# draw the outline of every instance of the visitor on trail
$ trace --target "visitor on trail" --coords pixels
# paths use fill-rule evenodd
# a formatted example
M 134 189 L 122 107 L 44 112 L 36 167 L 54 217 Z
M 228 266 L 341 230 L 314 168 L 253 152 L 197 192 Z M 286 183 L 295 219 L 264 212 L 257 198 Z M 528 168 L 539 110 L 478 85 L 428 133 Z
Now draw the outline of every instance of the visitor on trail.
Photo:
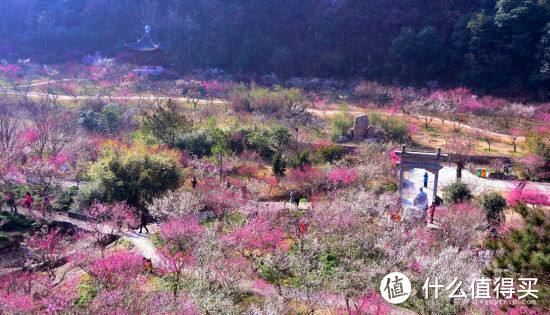
M 6 204 L 7 204 L 11 211 L 16 212 L 17 212 L 17 207 L 13 193 L 9 192 L 5 195 L 4 199 Z
M 197 184 L 197 180 L 195 176 L 193 176 L 193 178 L 191 182 L 193 190 L 194 189 L 195 189 Z
M 151 273 L 153 273 L 153 267 L 152 260 L 147 258 L 143 257 L 143 262 L 145 271 Z
M 44 192 L 40 192 L 39 194 L 41 198 L 42 202 L 41 203 L 41 209 L 43 217 L 44 218 L 46 217 L 46 213 L 47 211 L 50 215 L 51 216 L 52 215 L 52 211 L 49 196 Z
M 142 233 L 142 228 L 144 228 L 149 235 L 149 231 L 146 225 L 147 225 L 147 218 L 146 214 L 144 210 L 143 209 L 140 213 L 140 224 L 139 233 Z
M 435 212 L 436 206 L 436 204 L 434 200 L 429 208 L 428 212 L 430 220 L 429 223 L 432 224 L 433 224 L 433 220 Z
M 241 187 L 241 193 L 243 198 L 246 198 L 248 194 L 248 190 L 246 186 L 244 185 L 242 186 Z
M 32 205 L 34 201 L 34 200 L 31 195 L 30 192 L 27 192 L 24 197 L 24 203 L 25 207 L 30 211 L 28 212 L 32 211 Z
M 299 205 L 300 199 L 298 195 L 294 192 L 291 192 L 290 195 L 290 202 L 291 204 L 295 204 L 297 208 Z
M 413 206 L 424 211 L 425 212 L 428 208 L 428 198 L 426 193 L 424 192 L 422 187 L 421 186 L 420 191 L 414 199 L 413 204 Z
M 427 172 L 426 171 L 423 177 L 424 178 L 423 183 L 423 187 L 426 188 L 428 187 L 428 180 L 429 176 Z

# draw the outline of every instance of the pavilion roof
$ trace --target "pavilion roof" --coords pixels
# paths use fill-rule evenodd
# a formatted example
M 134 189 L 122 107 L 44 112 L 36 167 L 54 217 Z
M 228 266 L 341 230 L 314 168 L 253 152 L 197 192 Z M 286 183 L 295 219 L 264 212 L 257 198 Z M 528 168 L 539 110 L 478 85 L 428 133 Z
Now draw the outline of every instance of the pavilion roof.
M 139 39 L 136 42 L 128 44 L 126 42 L 125 45 L 126 47 L 132 50 L 139 51 L 154 51 L 160 49 L 160 45 L 154 43 L 152 38 L 151 35 L 151 28 L 148 24 L 145 28 L 145 34 Z

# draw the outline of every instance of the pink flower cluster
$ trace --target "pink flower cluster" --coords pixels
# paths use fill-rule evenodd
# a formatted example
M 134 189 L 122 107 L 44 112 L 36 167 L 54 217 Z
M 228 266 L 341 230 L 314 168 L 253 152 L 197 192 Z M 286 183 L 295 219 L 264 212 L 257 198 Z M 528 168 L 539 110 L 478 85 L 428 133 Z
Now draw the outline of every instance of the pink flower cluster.
M 345 186 L 350 185 L 356 182 L 358 178 L 357 172 L 355 170 L 341 167 L 341 168 L 334 169 L 334 170 L 329 173 L 328 177 L 331 182 L 335 185 L 340 186 Z
M 525 189 L 516 188 L 506 194 L 506 200 L 509 205 L 514 206 L 520 203 L 545 206 L 550 206 L 550 198 L 547 194 L 543 193 L 538 190 L 533 188 Z
M 100 258 L 89 265 L 89 273 L 101 282 L 118 286 L 122 286 L 132 281 L 136 275 L 142 272 L 144 268 L 142 257 L 130 251 L 121 250 L 113 253 L 108 256 Z
M 263 252 L 270 252 L 284 245 L 284 241 L 286 237 L 284 231 L 272 225 L 267 215 L 261 214 L 249 221 L 245 226 L 226 235 L 221 239 L 231 246 L 241 247 L 244 250 L 260 250 Z
M 161 224 L 159 233 L 161 237 L 165 240 L 169 242 L 186 242 L 194 240 L 204 232 L 203 228 L 194 216 L 186 216 L 186 217 L 174 219 Z
M 19 74 L 21 71 L 21 67 L 17 65 L 9 64 L 5 66 L 0 65 L 0 73 L 5 77 L 11 80 L 17 78 Z

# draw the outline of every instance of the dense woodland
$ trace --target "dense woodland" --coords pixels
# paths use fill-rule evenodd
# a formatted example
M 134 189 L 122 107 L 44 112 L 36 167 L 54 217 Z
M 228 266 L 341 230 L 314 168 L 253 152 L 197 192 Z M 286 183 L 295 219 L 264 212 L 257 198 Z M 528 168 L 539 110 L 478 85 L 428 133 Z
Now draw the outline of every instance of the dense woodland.
M 364 78 L 400 84 L 452 86 L 464 85 L 480 92 L 522 93 L 547 98 L 550 84 L 550 3 L 545 0 L 461 0 L 432 0 L 424 1 L 402 0 L 283 0 L 279 1 L 211 0 L 114 0 L 12 0 L 0 2 L 0 56 L 24 56 L 51 63 L 69 59 L 79 60 L 85 54 L 98 51 L 115 56 L 121 51 L 124 41 L 132 41 L 142 33 L 144 25 L 150 24 L 156 37 L 165 50 L 167 64 L 173 64 L 179 71 L 200 68 L 219 68 L 232 73 L 257 75 L 274 73 L 281 77 L 303 76 L 308 77 Z

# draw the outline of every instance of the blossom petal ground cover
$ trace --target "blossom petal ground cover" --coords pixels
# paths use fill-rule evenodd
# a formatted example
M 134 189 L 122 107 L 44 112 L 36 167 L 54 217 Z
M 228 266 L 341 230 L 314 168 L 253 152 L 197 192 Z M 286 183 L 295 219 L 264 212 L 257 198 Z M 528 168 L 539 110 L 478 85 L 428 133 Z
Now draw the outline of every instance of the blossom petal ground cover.
M 436 3 L 427 8 L 418 1 L 288 1 L 149 1 L 49 0 L 44 2 L 15 0 L 0 2 L 0 245 L 0 314 L 519 314 L 549 314 L 550 107 L 548 86 L 550 9 L 544 1 L 491 1 L 480 3 Z M 406 153 L 442 156 L 438 176 L 424 168 L 422 159 L 400 177 L 401 157 Z

